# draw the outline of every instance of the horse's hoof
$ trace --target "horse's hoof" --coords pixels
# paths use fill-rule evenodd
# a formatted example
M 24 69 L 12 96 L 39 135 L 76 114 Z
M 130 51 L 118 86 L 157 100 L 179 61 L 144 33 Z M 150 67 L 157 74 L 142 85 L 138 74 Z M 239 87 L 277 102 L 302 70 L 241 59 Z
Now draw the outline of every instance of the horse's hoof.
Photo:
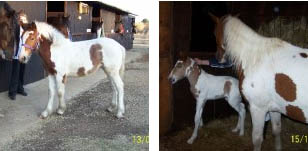
M 64 114 L 65 110 L 66 109 L 58 108 L 57 110 L 57 114 L 62 115 Z
M 49 112 L 45 111 L 41 113 L 40 118 L 42 119 L 46 119 L 48 117 L 48 113 Z
M 118 119 L 124 118 L 124 117 L 123 113 L 119 113 L 116 115 Z
M 187 142 L 189 144 L 193 144 L 193 140 L 194 141 L 191 137 Z
M 203 122 L 201 122 L 199 128 L 202 128 L 203 126 Z
M 239 136 L 243 136 L 244 135 L 244 131 L 243 131 L 239 133 Z
M 113 111 L 115 108 L 111 106 L 107 108 L 108 113 L 109 112 L 113 112 Z
M 238 132 L 240 130 L 237 128 L 235 128 L 231 131 L 234 133 Z

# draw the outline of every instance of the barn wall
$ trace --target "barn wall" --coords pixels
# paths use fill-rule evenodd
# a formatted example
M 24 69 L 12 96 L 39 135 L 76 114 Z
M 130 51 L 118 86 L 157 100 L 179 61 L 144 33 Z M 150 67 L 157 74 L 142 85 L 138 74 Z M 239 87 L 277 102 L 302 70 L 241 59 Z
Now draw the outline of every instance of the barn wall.
M 30 22 L 36 20 L 41 21 L 45 21 L 45 19 L 46 13 L 45 15 L 46 7 L 46 2 L 44 1 L 38 1 L 34 2 L 28 1 L 8 1 L 7 3 L 14 9 L 17 11 L 18 11 L 23 9 L 28 16 Z M 39 12 L 41 13 L 38 13 Z
M 115 27 L 115 13 L 113 12 L 108 11 L 104 9 L 101 9 L 102 13 L 102 17 L 104 22 L 104 26 L 105 34 L 107 34 L 111 33 L 112 29 L 113 31 Z
M 87 29 L 91 29 L 92 25 L 92 20 L 91 22 L 92 15 L 92 11 L 93 7 L 90 6 L 89 9 L 89 14 L 79 14 L 78 12 L 78 3 L 76 2 L 69 1 L 67 5 L 67 12 L 70 16 L 70 22 L 71 30 L 73 37 L 73 39 L 74 41 L 90 39 L 93 37 L 90 33 L 90 35 L 82 35 L 87 32 Z M 80 21 L 78 18 L 79 15 L 83 18 Z
M 45 13 L 46 3 L 44 2 L 24 2 L 9 1 L 8 3 L 11 7 L 17 11 L 23 9 L 28 16 L 30 22 L 36 20 L 41 21 L 45 21 Z M 25 72 L 25 84 L 31 83 L 39 80 L 44 78 L 44 71 L 40 58 L 37 53 L 34 53 L 31 58 L 29 63 L 27 64 Z M 9 61 L 0 60 L 0 92 L 8 90 L 9 83 L 11 75 L 12 65 L 11 67 L 11 62 Z M 36 13 L 38 12 L 44 12 L 42 13 Z M 35 9 L 32 8 L 37 8 Z
M 121 34 L 116 33 L 112 33 L 106 34 L 106 36 L 115 40 L 121 44 L 126 49 L 132 49 L 133 47 L 134 34 L 132 32 L 132 17 L 130 17 L 127 15 L 122 15 L 121 17 L 124 28 L 125 31 L 123 35 Z
M 184 51 L 188 51 L 190 50 L 190 46 L 191 24 L 191 2 L 177 2 L 175 3 L 174 4 L 173 13 L 174 21 L 173 23 L 174 31 L 178 31 L 173 33 L 176 40 L 174 40 L 174 46 L 175 52 Z

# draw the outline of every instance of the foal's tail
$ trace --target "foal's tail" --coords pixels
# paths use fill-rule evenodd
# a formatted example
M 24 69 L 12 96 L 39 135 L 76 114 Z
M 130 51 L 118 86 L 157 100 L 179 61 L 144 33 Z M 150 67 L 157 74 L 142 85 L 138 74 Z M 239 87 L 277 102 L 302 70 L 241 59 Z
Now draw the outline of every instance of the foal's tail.
M 122 79 L 123 81 L 124 79 L 125 65 L 125 61 L 126 51 L 124 47 L 122 47 L 122 62 L 121 67 L 119 72 Z

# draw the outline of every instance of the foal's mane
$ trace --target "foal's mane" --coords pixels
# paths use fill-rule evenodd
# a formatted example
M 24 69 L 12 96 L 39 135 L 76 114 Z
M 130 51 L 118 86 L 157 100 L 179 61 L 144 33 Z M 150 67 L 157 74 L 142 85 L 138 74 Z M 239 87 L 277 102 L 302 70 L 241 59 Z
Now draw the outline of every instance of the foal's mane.
M 37 31 L 47 39 L 49 40 L 54 44 L 66 43 L 66 42 L 70 40 L 66 39 L 62 33 L 52 26 L 44 22 L 35 21 L 35 23 Z
M 277 51 L 282 50 L 283 47 L 290 45 L 290 44 L 280 39 L 276 38 L 271 38 L 260 35 L 254 31 L 240 20 L 237 18 L 229 15 L 229 16 L 225 18 L 224 23 L 224 43 L 226 54 L 233 60 L 236 67 L 240 67 L 240 66 L 244 69 L 253 69 L 257 67 L 261 63 L 263 58 L 270 56 L 273 52 Z

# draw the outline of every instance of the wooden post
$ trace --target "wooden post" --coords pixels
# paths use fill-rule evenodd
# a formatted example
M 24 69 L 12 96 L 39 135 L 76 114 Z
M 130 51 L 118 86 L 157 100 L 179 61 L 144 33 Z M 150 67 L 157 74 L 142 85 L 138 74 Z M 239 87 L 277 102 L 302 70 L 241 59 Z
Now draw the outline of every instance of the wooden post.
M 172 92 L 172 88 L 170 83 L 168 80 L 168 75 L 171 69 L 172 65 L 172 58 L 171 56 L 173 47 L 172 36 L 172 2 L 160 2 L 159 5 L 159 17 L 160 21 L 159 36 L 159 43 L 160 41 L 159 50 L 159 59 L 160 57 L 159 64 L 160 69 L 159 78 L 159 108 L 160 112 L 159 117 L 159 125 L 160 135 L 162 135 L 166 133 L 170 128 L 173 120 L 173 113 Z

